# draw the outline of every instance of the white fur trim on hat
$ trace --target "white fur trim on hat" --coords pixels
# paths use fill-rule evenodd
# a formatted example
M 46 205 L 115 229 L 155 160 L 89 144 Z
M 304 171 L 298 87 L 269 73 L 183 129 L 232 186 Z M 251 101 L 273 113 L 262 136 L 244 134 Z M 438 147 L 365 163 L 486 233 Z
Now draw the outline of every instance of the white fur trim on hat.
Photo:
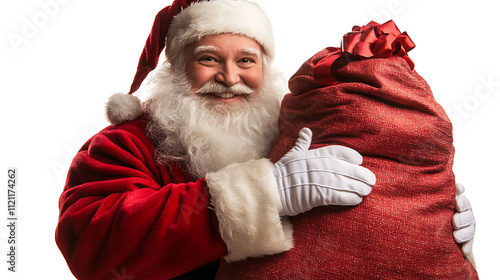
M 213 0 L 207 1 L 195 2 L 175 16 L 172 21 L 169 28 L 166 39 L 166 51 L 167 57 L 170 61 L 183 50 L 185 46 L 195 42 L 206 36 L 220 34 L 237 34 L 246 36 L 255 40 L 262 46 L 270 63 L 273 59 L 275 50 L 273 33 L 271 23 L 268 17 L 258 4 L 244 0 Z
M 229 165 L 219 171 L 206 174 L 206 180 L 211 198 L 211 203 L 219 221 L 219 231 L 228 249 L 228 256 L 224 257 L 228 261 L 236 261 L 251 257 L 275 254 L 290 250 L 293 246 L 293 231 L 291 223 L 284 218 L 280 218 L 279 211 L 281 207 L 276 180 L 272 172 L 273 165 L 267 158 Z
M 130 94 L 116 93 L 110 97 L 106 105 L 106 116 L 108 120 L 112 125 L 116 125 L 136 118 L 141 115 L 143 111 L 141 106 L 141 102 L 139 98 Z

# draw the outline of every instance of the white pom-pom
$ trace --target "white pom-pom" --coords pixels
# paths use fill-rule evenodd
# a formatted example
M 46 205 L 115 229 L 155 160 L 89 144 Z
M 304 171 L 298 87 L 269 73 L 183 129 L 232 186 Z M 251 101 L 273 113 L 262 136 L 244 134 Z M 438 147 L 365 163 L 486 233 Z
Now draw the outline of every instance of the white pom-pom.
M 106 105 L 106 116 L 108 120 L 112 125 L 116 125 L 136 118 L 142 114 L 142 110 L 141 103 L 140 99 L 130 94 L 117 93 L 111 96 L 108 101 Z

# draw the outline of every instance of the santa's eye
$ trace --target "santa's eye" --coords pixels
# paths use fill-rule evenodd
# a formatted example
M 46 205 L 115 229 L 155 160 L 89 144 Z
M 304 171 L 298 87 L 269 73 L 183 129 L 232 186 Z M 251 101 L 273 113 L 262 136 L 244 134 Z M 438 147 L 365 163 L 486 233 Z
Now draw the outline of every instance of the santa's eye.
M 213 57 L 209 56 L 204 56 L 198 60 L 200 60 L 201 61 L 210 62 L 214 62 L 217 60 Z
M 245 63 L 255 63 L 255 60 L 251 58 L 244 58 L 240 60 L 240 62 Z

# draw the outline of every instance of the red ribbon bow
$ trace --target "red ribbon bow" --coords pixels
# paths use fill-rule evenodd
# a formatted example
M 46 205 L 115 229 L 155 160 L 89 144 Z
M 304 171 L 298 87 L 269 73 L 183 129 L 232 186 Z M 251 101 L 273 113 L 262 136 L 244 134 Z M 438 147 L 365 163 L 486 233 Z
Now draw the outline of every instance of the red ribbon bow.
M 405 31 L 402 34 L 393 21 L 391 19 L 382 25 L 372 21 L 364 26 L 354 26 L 351 32 L 344 35 L 342 41 L 341 48 L 327 48 L 332 52 L 317 63 L 313 71 L 314 78 L 317 83 L 325 85 L 337 84 L 331 72 L 331 66 L 342 54 L 348 53 L 360 59 L 365 59 L 374 57 L 378 58 L 401 57 L 406 60 L 413 70 L 414 64 L 407 54 L 411 50 L 416 46 Z

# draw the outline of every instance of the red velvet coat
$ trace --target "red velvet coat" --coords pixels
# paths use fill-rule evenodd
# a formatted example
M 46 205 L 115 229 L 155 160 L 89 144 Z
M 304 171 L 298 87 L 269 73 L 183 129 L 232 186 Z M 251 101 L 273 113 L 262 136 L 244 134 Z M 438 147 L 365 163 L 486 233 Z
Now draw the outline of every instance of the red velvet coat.
M 108 127 L 90 139 L 77 154 L 70 168 L 63 194 L 60 199 L 60 219 L 56 234 L 56 241 L 74 275 L 80 279 L 112 279 L 119 276 L 130 276 L 136 279 L 167 279 L 185 273 L 205 264 L 215 261 L 227 254 L 227 249 L 219 233 L 218 221 L 214 212 L 207 207 L 209 202 L 205 179 L 196 180 L 185 172 L 181 166 L 173 164 L 167 168 L 156 163 L 154 159 L 154 146 L 145 133 L 146 117 L 142 116 L 136 120 Z

